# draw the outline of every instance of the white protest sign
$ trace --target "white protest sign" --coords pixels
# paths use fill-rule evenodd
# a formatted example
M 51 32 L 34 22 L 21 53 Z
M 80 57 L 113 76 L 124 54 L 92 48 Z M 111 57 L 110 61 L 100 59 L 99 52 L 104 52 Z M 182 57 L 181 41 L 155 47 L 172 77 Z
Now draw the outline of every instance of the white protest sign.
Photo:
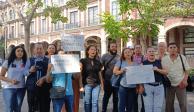
M 64 51 L 84 51 L 84 36 L 82 35 L 73 35 L 61 34 L 61 44 Z
M 51 62 L 53 66 L 52 72 L 53 74 L 58 73 L 73 73 L 80 72 L 79 57 L 79 55 L 71 54 L 66 54 L 64 55 L 52 55 L 51 58 Z
M 127 84 L 135 84 L 146 83 L 150 83 L 155 82 L 155 78 L 154 74 L 153 67 L 152 65 L 140 65 L 138 66 L 130 66 L 125 69 L 127 69 L 126 72 L 126 76 Z

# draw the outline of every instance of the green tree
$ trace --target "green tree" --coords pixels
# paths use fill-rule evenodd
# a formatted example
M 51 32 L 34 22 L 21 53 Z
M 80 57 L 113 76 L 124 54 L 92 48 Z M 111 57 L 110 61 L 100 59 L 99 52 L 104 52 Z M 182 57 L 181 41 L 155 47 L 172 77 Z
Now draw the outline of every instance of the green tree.
M 164 21 L 165 18 L 170 17 L 185 17 L 189 16 L 194 13 L 194 0 L 130 0 L 132 1 L 126 0 L 118 0 L 118 3 L 120 7 L 120 15 L 124 17 L 121 21 L 116 21 L 112 15 L 108 13 L 106 13 L 102 14 L 102 20 L 104 24 L 105 31 L 106 31 L 110 38 L 114 39 L 118 38 L 122 38 L 125 42 L 127 41 L 129 37 L 140 37 L 140 42 L 143 48 L 144 53 L 147 46 L 146 41 L 148 38 L 152 38 L 157 37 L 157 36 L 159 32 L 159 25 L 163 25 Z M 131 12 L 137 12 L 138 16 L 138 17 L 134 19 L 130 18 L 131 16 Z
M 18 14 L 19 18 L 24 25 L 24 32 L 25 44 L 25 48 L 29 56 L 30 56 L 30 28 L 31 22 L 33 18 L 40 15 L 49 16 L 52 18 L 52 23 L 56 23 L 57 21 L 66 22 L 67 22 L 67 17 L 64 17 L 62 11 L 63 8 L 60 7 L 56 5 L 48 6 L 45 4 L 44 4 L 43 0 L 26 0 L 26 8 L 27 6 L 25 13 L 21 13 L 24 11 L 20 9 L 16 2 L 18 1 L 16 0 L 6 0 L 6 1 L 15 11 Z M 78 9 L 82 10 L 86 9 L 87 1 L 88 0 L 72 0 L 68 1 L 66 6 L 69 7 L 78 7 Z M 43 6 L 45 7 L 42 13 L 37 13 L 37 9 L 42 8 Z

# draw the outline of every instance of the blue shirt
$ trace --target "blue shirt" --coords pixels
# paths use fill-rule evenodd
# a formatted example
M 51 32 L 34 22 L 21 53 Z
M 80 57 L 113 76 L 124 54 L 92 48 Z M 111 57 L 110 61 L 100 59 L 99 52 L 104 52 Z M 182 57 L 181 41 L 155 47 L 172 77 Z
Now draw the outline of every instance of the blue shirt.
M 72 74 L 70 73 L 60 73 L 58 74 L 52 74 L 52 86 L 55 87 L 64 87 L 65 89 L 66 80 L 66 76 L 67 78 L 67 82 L 66 91 L 66 95 L 73 95 L 73 91 L 72 80 Z
M 136 84 L 127 84 L 126 75 L 126 73 L 123 73 L 122 76 L 121 80 L 120 85 L 124 86 L 122 87 L 135 88 L 136 86 Z M 132 64 L 128 64 L 128 62 L 124 60 L 122 60 L 122 65 L 120 59 L 119 61 L 116 61 L 118 62 L 114 65 L 119 68 L 121 64 L 121 69 L 122 69 L 128 66 L 134 66 L 138 64 L 133 63 Z

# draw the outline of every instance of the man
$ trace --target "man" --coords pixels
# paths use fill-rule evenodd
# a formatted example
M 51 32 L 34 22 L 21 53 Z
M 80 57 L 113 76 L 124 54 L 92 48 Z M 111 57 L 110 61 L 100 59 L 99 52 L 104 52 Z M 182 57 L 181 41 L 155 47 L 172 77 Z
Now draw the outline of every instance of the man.
M 159 43 L 158 44 L 158 52 L 156 56 L 156 59 L 160 60 L 165 56 L 167 55 L 166 49 L 167 47 L 165 42 L 161 42 Z
M 174 106 L 175 94 L 176 94 L 179 104 L 181 112 L 187 112 L 187 108 L 186 91 L 187 82 L 188 74 L 190 72 L 188 72 L 190 68 L 188 63 L 185 57 L 186 56 L 181 55 L 181 56 L 178 54 L 178 49 L 176 43 L 169 43 L 168 49 L 169 55 L 166 56 L 162 58 L 162 67 L 166 69 L 168 71 L 168 75 L 167 76 L 169 79 L 171 83 L 171 87 L 167 87 L 166 90 L 166 112 L 174 112 Z M 181 58 L 182 56 L 182 58 L 185 69 L 185 72 L 183 69 L 182 60 L 181 62 Z
M 116 87 L 112 87 L 110 79 L 111 79 L 113 73 L 113 69 L 115 64 L 119 58 L 119 55 L 117 53 L 117 44 L 113 42 L 110 42 L 108 46 L 108 50 L 109 52 L 103 55 L 101 59 L 101 61 L 104 67 L 104 71 L 103 75 L 104 79 L 104 92 L 102 108 L 102 112 L 106 112 L 107 110 L 107 108 L 110 96 L 111 96 L 112 93 L 113 95 L 113 112 L 118 112 L 118 88 Z
M 46 76 L 49 60 L 48 58 L 44 56 L 45 52 L 44 53 L 43 45 L 40 43 L 36 43 L 35 45 L 34 52 L 35 56 L 30 58 L 30 63 L 31 69 L 30 67 L 29 75 L 27 78 L 26 84 L 27 92 L 27 97 L 29 109 L 29 112 L 37 112 L 35 111 L 42 112 L 49 112 L 50 110 L 50 97 L 49 92 L 50 86 L 47 82 L 46 84 Z

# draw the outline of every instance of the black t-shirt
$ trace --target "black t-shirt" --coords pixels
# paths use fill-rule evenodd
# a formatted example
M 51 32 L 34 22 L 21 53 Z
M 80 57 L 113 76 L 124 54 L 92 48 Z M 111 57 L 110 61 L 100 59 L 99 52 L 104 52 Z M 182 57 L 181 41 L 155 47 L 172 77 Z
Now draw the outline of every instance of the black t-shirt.
M 152 65 L 159 68 L 160 69 L 162 69 L 161 61 L 160 60 L 156 60 L 153 62 L 151 62 L 147 60 L 145 60 L 144 62 L 143 60 L 143 65 Z M 156 82 L 162 82 L 163 80 L 163 75 L 160 73 L 156 71 L 154 71 L 155 81 Z
M 82 71 L 82 81 L 83 85 L 87 85 L 86 84 L 93 86 L 97 86 L 96 85 L 100 84 L 99 72 L 100 72 L 102 66 L 101 65 L 100 61 L 95 59 L 85 58 L 83 59 L 81 59 L 80 62 L 81 62 L 83 66 Z M 92 62 L 93 60 L 93 64 L 92 66 Z

